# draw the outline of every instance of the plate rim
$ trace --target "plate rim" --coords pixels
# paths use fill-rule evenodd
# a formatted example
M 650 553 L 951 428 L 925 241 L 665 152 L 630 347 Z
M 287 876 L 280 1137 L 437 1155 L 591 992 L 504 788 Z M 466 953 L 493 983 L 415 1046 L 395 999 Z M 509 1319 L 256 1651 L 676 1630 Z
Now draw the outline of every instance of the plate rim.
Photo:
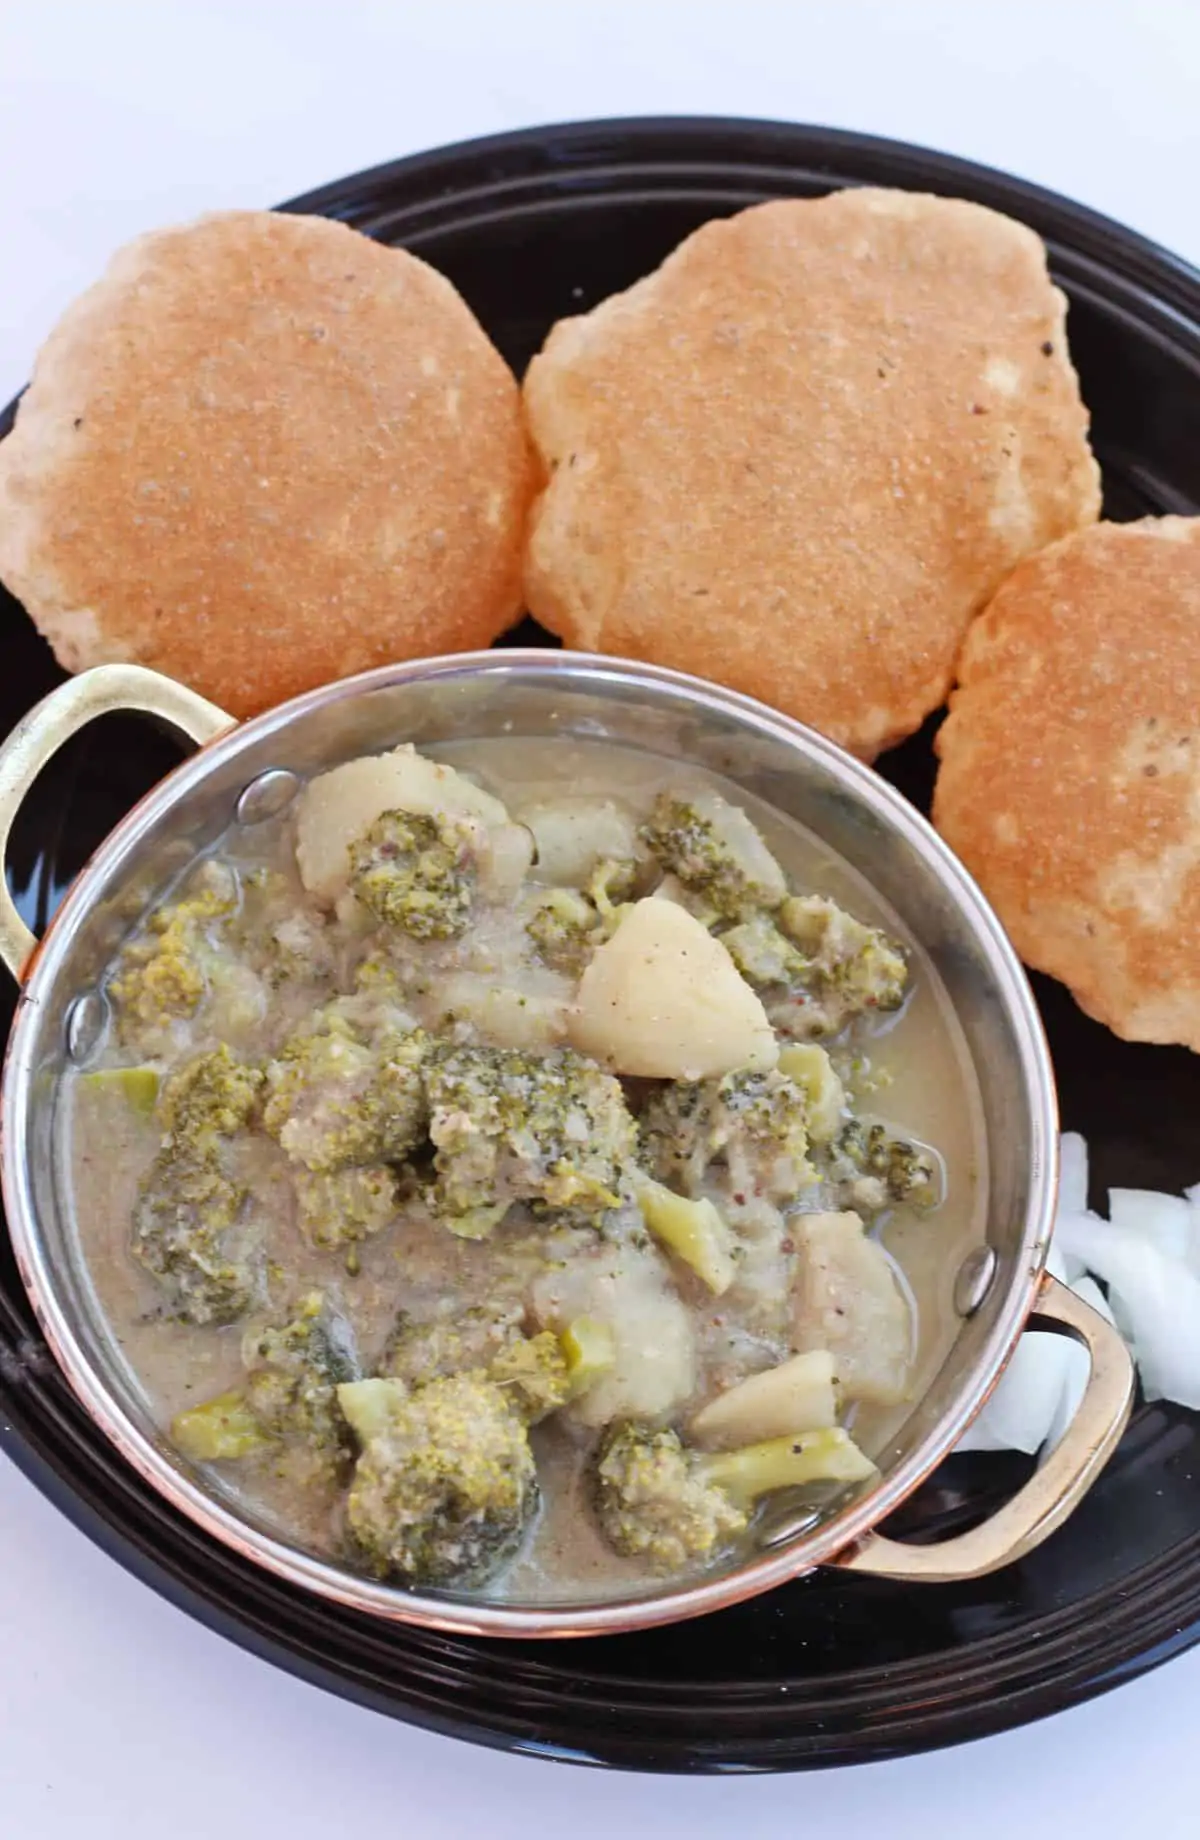
M 597 1734 L 591 1747 L 563 1745 L 539 1734 L 535 1702 L 555 1693 L 554 1643 L 536 1663 L 503 1644 L 454 1641 L 452 1648 L 469 1648 L 496 1704 L 487 1715 L 465 1714 L 438 1676 L 447 1670 L 430 1649 L 426 1684 L 376 1687 L 340 1655 L 336 1663 L 290 1634 L 287 1640 L 214 1579 L 243 1562 L 213 1568 L 214 1549 L 203 1543 L 204 1572 L 186 1566 L 188 1540 L 171 1543 L 169 1564 L 148 1536 L 161 1502 L 126 1526 L 104 1485 L 107 1476 L 128 1493 L 129 1476 L 115 1451 L 87 1448 L 93 1473 L 85 1478 L 59 1447 L 67 1401 L 53 1397 L 62 1376 L 36 1372 L 36 1363 L 15 1381 L 0 1365 L 0 1404 L 11 1390 L 13 1410 L 0 1419 L 0 1445 L 39 1491 L 130 1572 L 205 1625 L 286 1671 L 392 1717 L 485 1745 L 562 1761 L 650 1771 L 743 1773 L 825 1767 L 928 1750 L 1006 1729 L 1082 1701 L 1160 1664 L 1200 1640 L 1200 1535 L 1181 1542 L 1124 1580 L 1121 1613 L 1089 1618 L 1088 1609 L 1115 1587 L 1040 1619 L 1037 1643 L 1019 1629 L 906 1663 L 855 1669 L 822 1679 L 780 1708 L 761 1703 L 775 1683 L 757 1683 L 731 1706 L 729 1688 L 697 1683 L 687 1704 L 679 1703 L 680 1732 Z M 342 218 L 369 217 L 369 195 L 437 174 L 446 190 L 409 207 L 434 217 L 439 203 L 450 209 L 464 196 L 448 182 L 456 171 L 491 167 L 490 176 L 466 189 L 481 200 L 545 185 L 561 196 L 594 172 L 597 145 L 621 147 L 609 167 L 725 167 L 732 174 L 827 168 L 831 187 L 847 183 L 841 162 L 865 161 L 898 169 L 892 183 L 911 185 L 913 173 L 930 179 L 926 189 L 982 198 L 1036 223 L 1069 229 L 1084 269 L 1095 250 L 1105 270 L 1144 296 L 1147 307 L 1168 313 L 1200 363 L 1200 270 L 1119 221 L 1023 178 L 917 144 L 820 125 L 732 116 L 650 115 L 543 124 L 451 143 L 370 167 L 299 194 L 275 208 Z M 893 1684 L 934 1686 L 938 1672 L 956 1674 L 955 1689 L 921 1716 L 826 1733 L 813 1698 L 869 1696 L 885 1673 Z M 721 1695 L 738 1731 L 728 1736 L 683 1734 L 700 1711 L 714 1711 Z M 418 1668 L 428 1643 L 411 1641 L 419 1632 L 389 1626 L 378 1634 L 408 1647 Z M 55 1436 L 20 1428 L 25 1400 L 32 1396 Z M 972 1656 L 971 1675 L 995 1669 L 994 1684 L 963 1693 L 963 1654 Z M 605 1698 L 599 1691 L 576 1698 L 575 1711 L 595 1713 Z M 247 1567 L 249 1598 L 265 1602 L 258 1568 Z M 805 1715 L 808 1730 L 787 1732 L 786 1715 Z M 10 428 L 16 400 L 0 416 L 0 439 Z M 0 1296 L 0 1355 L 6 1352 L 4 1299 Z M 513 1677 L 526 1678 L 524 1705 Z M 666 145 L 675 158 L 654 158 Z

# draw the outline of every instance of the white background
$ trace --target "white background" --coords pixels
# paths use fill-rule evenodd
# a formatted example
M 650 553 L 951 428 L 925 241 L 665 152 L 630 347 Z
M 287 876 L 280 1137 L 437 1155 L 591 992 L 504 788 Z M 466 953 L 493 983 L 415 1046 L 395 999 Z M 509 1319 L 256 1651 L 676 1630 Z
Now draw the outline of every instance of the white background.
M 750 0 L 389 0 L 279 1 L 0 0 L 0 400 L 17 388 L 52 317 L 130 233 L 216 205 L 264 205 L 359 168 L 453 139 L 556 119 L 651 112 L 713 112 L 809 120 L 903 137 L 1004 167 L 1081 198 L 1200 262 L 1200 3 L 1188 0 Z M 1140 1833 L 1166 1840 L 1200 1833 L 1195 1765 L 1200 1653 L 1056 1720 L 953 1752 L 813 1777 L 692 1781 L 597 1775 L 471 1749 L 364 1713 L 277 1673 L 187 1621 L 90 1546 L 0 1459 L 0 1834 L 7 1840 L 266 1840 L 386 1834 L 400 1840 L 553 1835 L 755 1840 L 814 1828 L 852 1839 L 875 1830 L 892 1840 Z

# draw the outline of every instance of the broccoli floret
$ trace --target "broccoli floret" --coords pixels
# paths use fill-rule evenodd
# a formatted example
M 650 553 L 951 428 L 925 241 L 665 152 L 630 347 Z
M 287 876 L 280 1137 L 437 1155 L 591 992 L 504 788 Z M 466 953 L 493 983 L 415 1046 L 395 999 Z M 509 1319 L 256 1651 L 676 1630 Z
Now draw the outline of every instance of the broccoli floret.
M 857 921 L 825 896 L 789 896 L 771 917 L 760 913 L 720 935 L 745 980 L 765 994 L 772 1020 L 787 1033 L 812 1038 L 834 1035 L 855 1017 L 865 1012 L 895 1010 L 903 1001 L 908 969 L 902 951 L 882 932 Z
M 312 1246 L 319 1250 L 330 1250 L 357 1243 L 383 1230 L 395 1217 L 399 1202 L 395 1172 L 387 1165 L 355 1166 L 328 1172 L 298 1171 L 296 1181 L 299 1224 Z
M 247 1190 L 226 1169 L 227 1143 L 252 1117 L 262 1082 L 261 1070 L 237 1062 L 225 1046 L 187 1062 L 162 1085 L 157 1112 L 164 1129 L 162 1146 L 143 1182 L 134 1212 L 132 1249 L 139 1262 L 165 1286 L 178 1316 L 198 1324 L 222 1324 L 238 1319 L 251 1302 L 255 1279 L 246 1261 L 230 1253 L 228 1237 L 242 1209 Z
M 811 1038 L 834 1035 L 856 1016 L 865 1012 L 894 1010 L 902 1003 L 908 974 L 903 952 L 881 931 L 862 924 L 824 896 L 788 896 L 772 915 L 757 913 L 719 935 L 745 980 L 765 994 L 772 1020 L 786 1033 Z
M 789 988 L 802 987 L 813 975 L 812 963 L 774 924 L 768 916 L 759 914 L 721 933 L 720 937 L 743 977 L 758 991 L 780 986 Z
M 206 979 L 194 956 L 190 930 L 183 922 L 157 929 L 152 939 L 135 943 L 124 950 L 117 973 L 107 986 L 115 1005 L 119 1035 L 124 1041 L 135 1037 L 139 1029 L 156 1027 L 169 1018 L 185 1019 L 194 1014 L 206 990 Z
M 381 921 L 421 940 L 461 937 L 470 924 L 477 879 L 478 828 L 461 819 L 389 809 L 378 816 L 363 837 L 350 846 L 350 886 L 356 898 Z
M 635 860 L 606 858 L 599 862 L 592 871 L 587 883 L 587 895 L 597 912 L 605 938 L 612 935 L 621 917 L 621 906 L 632 898 L 642 868 Z
M 298 894 L 293 882 L 278 870 L 261 867 L 244 876 L 242 906 L 228 933 L 240 953 L 254 966 L 268 986 L 275 990 L 290 982 L 328 984 L 334 976 L 334 954 L 329 931 L 322 918 L 297 906 Z
M 603 936 L 596 911 L 585 897 L 572 889 L 556 888 L 539 895 L 536 909 L 525 928 L 543 962 L 552 968 L 576 977 L 580 973 Z
M 893 1011 L 903 1002 L 909 970 L 901 948 L 880 930 L 859 922 L 827 897 L 817 895 L 789 896 L 781 905 L 776 916 L 780 929 L 812 963 L 807 983 L 829 1013 L 829 1027 L 840 1027 L 852 1017 L 865 1011 Z
M 567 1358 L 559 1337 L 550 1331 L 542 1331 L 532 1336 L 517 1334 L 504 1344 L 488 1366 L 488 1377 L 508 1395 L 515 1408 L 527 1423 L 535 1423 L 563 1405 L 571 1392 Z
M 697 1083 L 672 1082 L 652 1097 L 641 1118 L 641 1145 L 646 1165 L 659 1180 L 694 1195 L 710 1166 L 722 1164 L 729 1193 L 739 1200 L 754 1194 L 778 1202 L 794 1199 L 800 1190 L 817 1179 L 808 1157 L 809 1096 L 801 1085 L 775 1069 L 765 1073 L 739 1072 Z
M 380 1371 L 415 1386 L 434 1378 L 474 1369 L 485 1369 L 513 1338 L 520 1336 L 524 1310 L 520 1300 L 507 1298 L 453 1311 L 448 1307 L 440 1314 L 424 1321 L 415 1321 L 405 1313 L 398 1318 L 385 1349 Z
M 479 1373 L 439 1377 L 411 1391 L 397 1387 L 380 1430 L 368 1439 L 356 1467 L 346 1504 L 346 1524 L 360 1561 L 380 1578 L 393 1577 L 418 1586 L 477 1585 L 513 1555 L 535 1511 L 538 1499 L 536 1471 L 526 1423 L 503 1388 Z
M 349 1453 L 346 1424 L 337 1401 L 337 1386 L 358 1379 L 360 1368 L 352 1330 L 344 1318 L 331 1309 L 320 1292 L 312 1292 L 301 1300 L 296 1316 L 283 1325 L 254 1328 L 243 1337 L 242 1356 L 248 1375 L 244 1391 L 246 1406 L 269 1437 L 294 1446 L 293 1454 L 305 1469 L 328 1476 L 344 1467 Z
M 744 812 L 713 793 L 701 793 L 687 799 L 668 792 L 659 796 L 640 835 L 658 863 L 689 889 L 701 895 L 718 914 L 729 920 L 743 920 L 763 908 L 774 908 L 786 895 L 785 879 L 758 832 Z
M 621 1177 L 635 1150 L 636 1131 L 619 1082 L 587 1057 L 565 1048 L 543 1054 L 481 1046 L 442 1047 L 432 1050 L 425 1067 L 436 1176 L 427 1196 L 434 1211 L 448 1218 L 520 1201 L 595 1215 L 618 1204 Z
M 837 1139 L 832 1158 L 832 1173 L 850 1185 L 850 1199 L 870 1213 L 892 1202 L 927 1209 L 936 1205 L 940 1193 L 939 1169 L 936 1157 L 927 1147 L 892 1135 L 882 1123 L 867 1125 L 855 1118 L 847 1124 Z
M 155 1161 L 142 1186 L 134 1211 L 132 1249 L 135 1257 L 164 1286 L 176 1316 L 199 1325 L 230 1323 L 245 1313 L 255 1293 L 254 1275 L 247 1261 L 227 1251 L 227 1236 L 237 1220 L 248 1191 L 222 1171 L 215 1159 L 193 1159 L 184 1154 L 163 1151 Z
M 601 1528 L 610 1545 L 622 1555 L 647 1559 L 657 1570 L 676 1570 L 706 1558 L 746 1529 L 749 1515 L 720 1488 L 709 1481 L 697 1456 L 686 1449 L 675 1431 L 627 1424 L 616 1427 L 603 1442 L 596 1466 L 596 1509 Z
M 263 1123 L 291 1158 L 315 1172 L 326 1173 L 350 1166 L 401 1160 L 415 1148 L 424 1134 L 426 1111 L 420 1068 L 428 1043 L 421 1031 L 386 1031 L 372 1047 L 344 1018 L 326 1014 L 321 1031 L 293 1036 L 267 1070 L 267 1097 Z
M 158 1117 L 172 1146 L 193 1155 L 209 1155 L 217 1150 L 221 1140 L 232 1136 L 248 1124 L 256 1107 L 265 1076 L 260 1068 L 237 1061 L 225 1045 L 187 1061 L 163 1083 L 158 1100 Z
M 355 989 L 357 993 L 401 1006 L 408 1000 L 414 985 L 412 972 L 399 964 L 384 951 L 377 950 L 367 954 L 359 963 L 354 974 Z
M 478 1305 L 452 1315 L 448 1312 L 420 1323 L 401 1315 L 385 1350 L 381 1371 L 412 1386 L 463 1371 L 481 1373 L 501 1386 L 526 1422 L 533 1423 L 562 1406 L 575 1390 L 585 1386 L 599 1366 L 594 1344 L 587 1351 L 567 1345 L 549 1330 L 528 1336 L 523 1330 L 524 1307 L 516 1298 Z
M 232 912 L 236 904 L 236 885 L 231 875 L 215 863 L 206 863 L 193 879 L 191 887 L 180 900 L 162 905 L 148 916 L 141 935 L 125 946 L 108 987 L 116 1012 L 118 1031 L 123 1040 L 134 1041 L 144 1029 L 154 1033 L 173 1020 L 185 1020 L 195 1014 L 208 988 L 204 958 L 205 930 L 212 922 Z
M 768 1440 L 733 1451 L 702 1453 L 686 1448 L 675 1431 L 627 1424 L 615 1427 L 601 1445 L 595 1472 L 597 1515 L 606 1538 L 618 1553 L 646 1560 L 658 1570 L 671 1571 L 709 1559 L 746 1528 L 756 1500 L 779 1489 L 820 1481 L 855 1482 L 871 1476 L 874 1468 L 842 1430 L 833 1429 Z
M 302 1298 L 295 1318 L 281 1326 L 260 1326 L 243 1337 L 242 1356 L 248 1375 L 246 1384 L 177 1415 L 170 1426 L 173 1439 L 184 1453 L 197 1461 L 237 1460 L 269 1451 L 300 1482 L 332 1482 L 346 1470 L 351 1451 L 347 1425 L 337 1400 L 337 1386 L 354 1380 L 360 1371 L 351 1327 L 327 1306 L 320 1292 Z

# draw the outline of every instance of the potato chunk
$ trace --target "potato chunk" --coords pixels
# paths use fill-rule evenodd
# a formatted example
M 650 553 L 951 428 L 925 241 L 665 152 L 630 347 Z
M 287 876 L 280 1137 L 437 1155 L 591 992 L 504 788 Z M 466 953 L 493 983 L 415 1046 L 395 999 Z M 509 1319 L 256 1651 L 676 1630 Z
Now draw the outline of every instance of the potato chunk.
M 692 1418 L 688 1432 L 694 1441 L 707 1448 L 731 1449 L 769 1439 L 829 1428 L 836 1423 L 837 1407 L 833 1356 L 826 1350 L 814 1350 L 794 1356 L 775 1367 L 753 1375 L 714 1398 Z
M 351 760 L 317 777 L 305 789 L 298 802 L 296 855 L 301 878 L 307 890 L 324 906 L 333 907 L 347 887 L 351 871 L 350 848 L 387 811 L 456 818 L 479 827 L 483 876 L 497 894 L 515 891 L 529 865 L 532 846 L 523 827 L 510 823 L 503 803 L 451 768 L 428 759 L 405 745 L 389 753 Z
M 536 848 L 536 873 L 538 881 L 549 885 L 583 888 L 598 863 L 606 859 L 625 861 L 634 858 L 638 851 L 637 824 L 631 812 L 609 798 L 580 794 L 539 802 L 520 811 L 521 821 L 532 831 Z
M 832 1356 L 837 1379 L 845 1398 L 881 1405 L 894 1405 L 905 1399 L 912 1353 L 913 1331 L 910 1308 L 882 1246 L 865 1235 L 862 1221 L 855 1212 L 827 1213 L 794 1218 L 790 1228 L 799 1258 L 794 1304 L 794 1344 L 798 1351 L 827 1350 Z
M 572 1043 L 620 1074 L 694 1081 L 742 1069 L 765 1070 L 777 1063 L 778 1046 L 761 1001 L 740 976 L 726 949 L 687 911 L 673 903 L 652 897 L 633 903 L 612 938 L 595 952 L 581 979 L 570 1025 Z
M 474 1037 L 496 1047 L 533 1050 L 561 1045 L 567 1038 L 568 999 L 549 990 L 524 989 L 467 972 L 452 974 L 439 984 L 430 1007 L 438 1012 L 435 1026 L 445 1029 L 452 1023 L 466 1026 Z

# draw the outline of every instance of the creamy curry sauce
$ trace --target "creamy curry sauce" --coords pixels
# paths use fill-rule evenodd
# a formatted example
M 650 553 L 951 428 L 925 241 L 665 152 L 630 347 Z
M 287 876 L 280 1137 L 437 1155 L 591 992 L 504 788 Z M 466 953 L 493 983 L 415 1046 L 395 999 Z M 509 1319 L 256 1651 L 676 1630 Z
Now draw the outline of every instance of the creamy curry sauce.
M 115 1020 L 91 1065 L 68 1076 L 60 1154 L 80 1248 L 110 1333 L 158 1424 L 245 1383 L 246 1326 L 284 1321 L 304 1293 L 319 1292 L 352 1330 L 362 1374 L 376 1373 L 400 1310 L 415 1319 L 513 1293 L 534 1313 L 526 1328 L 563 1324 L 546 1258 L 570 1279 L 572 1260 L 595 1254 L 597 1226 L 569 1228 L 516 1206 L 488 1239 L 457 1238 L 416 1193 L 380 1232 L 320 1250 L 297 1224 L 293 1160 L 261 1127 L 240 1131 L 225 1158 L 250 1195 L 242 1210 L 258 1271 L 255 1301 L 240 1319 L 218 1326 L 181 1321 L 169 1292 L 131 1253 L 131 1222 L 164 1132 L 145 1095 L 96 1074 L 134 1066 L 169 1070 L 224 1043 L 237 1058 L 261 1064 L 338 994 L 355 991 L 357 964 L 394 946 L 407 979 L 403 1003 L 410 1020 L 465 1041 L 487 1039 L 462 1003 L 448 1016 L 445 991 L 466 964 L 527 1000 L 537 1018 L 574 998 L 575 977 L 539 962 L 527 935 L 528 893 L 481 907 L 463 938 L 420 943 L 356 919 L 346 927 L 307 891 L 296 869 L 296 804 L 276 819 L 228 831 L 212 858 L 241 882 L 239 915 L 207 926 L 206 941 L 239 970 L 163 1031 Z M 645 819 L 660 792 L 684 795 L 707 786 L 750 814 L 795 890 L 829 896 L 858 918 L 902 940 L 910 971 L 902 1008 L 861 1016 L 825 1045 L 845 1084 L 846 1111 L 885 1121 L 889 1131 L 936 1149 L 938 1195 L 932 1209 L 889 1204 L 863 1209 L 867 1231 L 885 1245 L 903 1276 L 896 1290 L 911 1310 L 911 1358 L 892 1402 L 840 1400 L 842 1418 L 867 1454 L 881 1453 L 946 1358 L 958 1325 L 951 1294 L 962 1255 L 983 1237 L 984 1140 L 977 1086 L 960 1030 L 931 965 L 862 878 L 797 825 L 712 776 L 648 754 L 599 742 L 498 738 L 441 746 L 429 752 L 499 798 L 517 823 L 564 798 L 612 801 L 632 823 Z M 658 1418 L 684 1430 L 699 1404 L 820 1338 L 797 1333 L 793 1292 L 803 1279 L 794 1220 L 847 1201 L 846 1187 L 806 1189 L 780 1210 L 782 1224 L 765 1253 L 751 1246 L 734 1284 L 717 1295 L 672 1250 L 643 1235 L 636 1252 L 650 1280 L 628 1294 L 645 1319 L 635 1333 L 645 1354 L 661 1339 L 653 1315 L 661 1297 L 684 1309 L 692 1343 L 681 1399 L 673 1397 L 669 1373 L 648 1398 L 666 1403 Z M 518 1600 L 588 1599 L 660 1580 L 662 1564 L 616 1552 L 597 1526 L 590 1466 L 601 1429 L 585 1394 L 531 1427 L 541 1502 L 519 1549 L 486 1583 L 487 1593 Z M 211 1484 L 296 1544 L 346 1560 L 345 1479 L 315 1478 L 277 1447 L 203 1467 Z M 288 946 L 286 975 L 263 973 L 263 953 L 243 946 L 245 929 L 280 930 Z M 731 1213 L 727 1180 L 700 1182 Z M 247 894 L 250 879 L 265 869 L 275 877 L 266 893 Z M 524 886 L 538 888 L 553 863 L 531 865 Z M 584 1282 L 580 1290 L 588 1319 L 604 1314 Z M 632 1105 L 645 1104 L 648 1081 L 629 1082 Z M 677 898 L 703 909 L 703 902 L 676 885 Z

